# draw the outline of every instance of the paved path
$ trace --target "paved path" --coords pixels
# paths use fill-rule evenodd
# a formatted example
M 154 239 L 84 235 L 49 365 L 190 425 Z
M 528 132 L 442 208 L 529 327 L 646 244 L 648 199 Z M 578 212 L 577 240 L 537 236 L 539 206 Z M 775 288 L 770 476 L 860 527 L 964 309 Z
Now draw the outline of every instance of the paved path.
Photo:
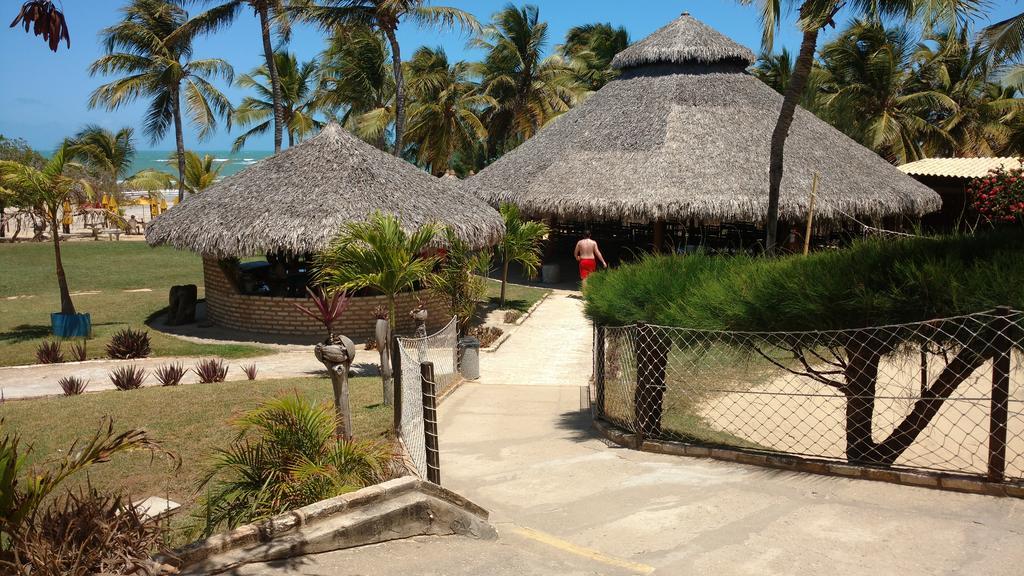
M 584 385 L 589 375 L 589 332 L 578 301 L 560 292 L 537 308 L 535 315 L 494 354 L 482 357 L 482 380 L 461 387 L 441 407 L 442 483 L 489 509 L 501 537 L 495 543 L 453 538 L 424 538 L 247 567 L 237 574 L 390 575 L 693 574 L 740 575 L 808 574 L 850 575 L 1019 574 L 1024 560 L 1024 502 L 854 480 L 784 472 L 715 461 L 649 454 L 606 445 L 591 432 Z
M 91 360 L 83 362 L 9 367 L 0 367 L 0 389 L 5 399 L 15 399 L 62 394 L 58 381 L 63 376 L 74 375 L 89 381 L 87 392 L 114 389 L 108 377 L 113 369 L 120 366 L 134 365 L 147 369 L 146 386 L 159 385 L 153 374 L 153 369 L 172 363 L 180 363 L 188 370 L 201 358 L 193 357 L 155 357 L 135 360 Z M 325 374 L 323 365 L 317 361 L 313 355 L 311 346 L 275 346 L 281 350 L 275 354 L 251 358 L 224 360 L 229 367 L 227 381 L 247 379 L 240 366 L 256 364 L 259 379 L 307 377 Z M 359 345 L 353 368 L 357 374 L 377 374 L 378 352 L 363 350 Z M 193 384 L 199 380 L 190 369 L 183 380 L 183 384 Z

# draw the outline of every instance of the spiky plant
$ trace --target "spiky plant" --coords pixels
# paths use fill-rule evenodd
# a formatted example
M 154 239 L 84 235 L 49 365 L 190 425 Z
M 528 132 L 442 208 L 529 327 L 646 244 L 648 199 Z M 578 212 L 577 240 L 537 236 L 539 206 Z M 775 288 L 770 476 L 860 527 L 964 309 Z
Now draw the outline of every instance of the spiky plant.
M 129 366 L 122 366 L 114 369 L 109 376 L 111 383 L 119 390 L 125 391 L 130 390 L 135 390 L 141 388 L 144 382 L 146 374 L 145 369 L 132 365 Z
M 63 353 L 60 342 L 55 340 L 45 340 L 37 346 L 36 357 L 39 363 L 46 364 L 60 363 L 64 361 Z
M 179 363 L 172 363 L 158 368 L 154 371 L 154 375 L 161 386 L 175 386 L 179 385 L 187 370 Z
M 82 341 L 73 343 L 71 347 L 72 352 L 72 356 L 75 360 L 80 362 L 88 359 L 87 344 L 87 340 L 82 340 Z
M 319 288 L 315 291 L 311 288 L 307 287 L 308 298 L 313 302 L 314 308 L 296 303 L 292 304 L 301 312 L 324 325 L 328 335 L 328 341 L 333 340 L 334 336 L 333 326 L 340 318 L 350 304 L 351 299 L 344 290 L 336 290 L 329 295 L 323 288 Z
M 106 351 L 109 358 L 114 359 L 130 359 L 145 358 L 149 356 L 151 352 L 151 348 L 150 339 L 147 331 L 141 330 L 134 330 L 130 328 L 125 328 L 115 333 L 106 347 Z
M 59 379 L 58 382 L 63 392 L 63 396 L 74 396 L 82 394 L 87 389 L 88 382 L 76 376 L 67 376 Z
M 193 369 L 199 379 L 199 383 L 210 383 L 223 382 L 226 378 L 228 371 L 228 367 L 221 359 L 208 359 L 197 362 Z
M 253 364 L 239 366 L 243 372 L 246 376 L 249 381 L 255 381 L 258 373 L 257 366 Z

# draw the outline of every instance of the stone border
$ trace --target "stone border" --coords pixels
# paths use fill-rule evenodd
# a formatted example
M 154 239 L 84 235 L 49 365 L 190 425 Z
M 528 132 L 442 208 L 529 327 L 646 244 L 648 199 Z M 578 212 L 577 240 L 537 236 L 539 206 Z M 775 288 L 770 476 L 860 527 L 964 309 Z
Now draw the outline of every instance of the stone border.
M 661 454 L 705 458 L 797 472 L 885 482 L 902 485 L 1003 497 L 1024 498 L 1024 482 L 991 482 L 980 477 L 948 473 L 879 468 L 784 454 L 772 454 L 732 447 L 701 445 L 677 441 L 643 440 L 636 434 L 629 432 L 606 420 L 594 418 L 593 427 L 605 439 L 625 448 Z
M 304 528 L 349 512 L 358 512 L 373 516 L 372 507 L 397 497 L 417 493 L 427 498 L 432 498 L 475 520 L 456 522 L 446 528 L 452 533 L 460 533 L 480 538 L 493 538 L 496 534 L 487 522 L 489 512 L 462 496 L 432 483 L 408 476 L 364 488 L 360 490 L 311 504 L 266 520 L 242 526 L 184 546 L 155 560 L 175 567 L 185 572 L 191 567 L 220 555 L 269 543 L 295 534 Z M 336 550 L 368 543 L 354 540 L 359 536 L 341 531 L 335 537 Z M 375 520 L 382 526 L 395 519 L 385 514 Z
M 514 323 L 509 326 L 516 328 L 522 325 L 543 302 L 552 295 L 553 291 L 547 288 L 548 291 L 536 302 Z M 481 353 L 495 353 L 500 347 L 516 330 L 514 329 L 504 330 L 502 335 L 489 347 L 480 349 Z M 510 325 L 502 323 L 499 327 Z

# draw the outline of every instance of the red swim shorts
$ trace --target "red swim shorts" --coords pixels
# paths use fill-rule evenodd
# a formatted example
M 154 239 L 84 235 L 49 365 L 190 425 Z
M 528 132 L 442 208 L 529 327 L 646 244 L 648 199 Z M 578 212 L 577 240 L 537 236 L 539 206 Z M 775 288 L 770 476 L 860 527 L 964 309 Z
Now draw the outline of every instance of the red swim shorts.
M 579 260 L 579 271 L 581 279 L 585 280 L 590 273 L 594 272 L 597 268 L 597 264 L 596 259 L 589 258 Z

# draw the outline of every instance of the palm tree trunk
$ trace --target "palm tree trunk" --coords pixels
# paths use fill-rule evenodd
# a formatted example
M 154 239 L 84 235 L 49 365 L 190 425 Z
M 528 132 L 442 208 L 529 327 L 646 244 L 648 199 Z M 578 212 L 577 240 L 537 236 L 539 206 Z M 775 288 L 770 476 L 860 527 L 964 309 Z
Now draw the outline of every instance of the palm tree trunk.
M 502 281 L 500 295 L 500 300 L 499 307 L 503 307 L 505 305 L 506 295 L 506 290 L 509 267 L 509 262 L 507 259 L 503 259 L 503 264 Z
M 262 1 L 258 6 L 258 11 L 261 27 L 264 53 L 270 77 L 273 97 L 274 127 L 274 146 L 275 154 L 280 152 L 283 138 L 283 132 L 284 116 L 282 102 L 283 98 L 271 40 L 271 28 L 268 4 Z
M 55 205 L 50 207 L 50 216 L 55 254 L 56 273 L 59 287 L 61 304 L 61 314 L 72 315 L 77 313 L 70 295 L 65 273 L 62 263 L 59 233 L 59 224 L 57 216 L 57 206 Z
M 175 134 L 178 175 L 178 199 L 179 203 L 184 200 L 185 186 L 185 150 L 183 134 L 183 126 L 180 103 L 180 91 L 177 87 L 174 89 L 172 109 Z
M 405 91 L 400 48 L 394 29 L 390 28 L 386 28 L 385 33 L 390 44 L 392 52 L 393 68 L 394 77 L 396 85 L 395 104 L 395 140 L 393 153 L 396 157 L 400 157 L 402 152 L 405 120 Z
M 771 138 L 769 184 L 769 200 L 766 227 L 766 253 L 770 255 L 775 252 L 778 223 L 778 209 L 784 166 L 784 152 L 785 142 L 794 118 L 796 108 L 802 97 L 813 63 L 819 29 L 804 32 L 800 50 L 794 69 L 785 93 L 782 107 Z

